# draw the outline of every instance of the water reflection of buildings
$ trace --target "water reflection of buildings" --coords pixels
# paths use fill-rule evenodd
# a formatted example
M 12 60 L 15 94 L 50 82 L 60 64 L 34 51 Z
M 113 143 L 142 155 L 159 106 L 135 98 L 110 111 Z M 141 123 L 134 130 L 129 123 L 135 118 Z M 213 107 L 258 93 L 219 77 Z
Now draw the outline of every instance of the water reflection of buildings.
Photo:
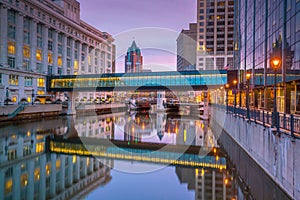
M 45 140 L 44 136 L 38 135 L 31 131 L 19 132 L 15 131 L 14 134 L 8 134 L 0 138 L 0 199 L 56 199 L 77 198 L 82 197 L 99 185 L 108 183 L 111 178 L 110 173 L 110 169 L 113 163 L 109 160 L 101 162 L 93 158 L 76 156 L 45 153 Z
M 237 199 L 233 191 L 232 184 L 231 175 L 227 174 L 229 172 L 225 170 L 221 171 L 217 169 L 200 169 L 198 168 L 194 169 L 190 168 L 176 167 L 176 173 L 181 183 L 187 183 L 188 190 L 195 190 L 195 199 L 203 200 L 208 199 L 224 199 L 222 200 L 228 199 L 232 200 L 233 199 Z

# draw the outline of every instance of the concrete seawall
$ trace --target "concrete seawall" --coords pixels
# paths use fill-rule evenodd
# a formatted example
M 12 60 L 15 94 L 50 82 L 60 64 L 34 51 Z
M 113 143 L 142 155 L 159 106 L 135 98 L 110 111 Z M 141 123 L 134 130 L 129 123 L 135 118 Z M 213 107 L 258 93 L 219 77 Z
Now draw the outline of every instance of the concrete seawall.
M 33 105 L 29 105 L 25 106 L 24 110 L 19 113 L 18 114 L 17 116 L 12 119 L 8 118 L 8 114 L 13 113 L 18 107 L 18 105 L 12 105 L 8 106 L 0 107 L 0 121 L 6 121 L 22 119 L 29 119 L 41 117 L 53 116 L 57 116 L 62 113 L 62 105 L 60 104 L 37 104 Z
M 252 122 L 248 122 L 242 118 L 230 114 L 226 114 L 224 110 L 220 110 L 212 107 L 211 112 L 211 126 L 215 133 L 218 135 L 225 131 L 227 134 L 231 136 L 234 141 L 240 145 L 245 151 L 272 179 L 294 199 L 300 199 L 300 140 L 292 138 L 289 135 L 273 133 L 271 128 L 265 127 L 263 125 Z

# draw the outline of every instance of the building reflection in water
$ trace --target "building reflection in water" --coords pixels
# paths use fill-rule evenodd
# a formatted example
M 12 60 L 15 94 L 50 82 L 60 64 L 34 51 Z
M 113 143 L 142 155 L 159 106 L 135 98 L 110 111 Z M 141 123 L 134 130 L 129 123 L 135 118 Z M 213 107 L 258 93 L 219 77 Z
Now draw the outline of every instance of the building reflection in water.
M 15 134 L 7 134 L 0 138 L 0 199 L 57 199 L 73 198 L 77 199 L 85 195 L 90 191 L 99 186 L 107 183 L 111 180 L 110 170 L 114 163 L 110 160 L 102 160 L 86 157 L 82 157 L 74 155 L 65 155 L 45 152 L 45 136 L 36 134 L 36 131 L 11 131 Z
M 0 139 L 0 181 L 0 199 L 19 199 L 23 198 L 28 199 L 61 199 L 72 198 L 77 199 L 84 196 L 101 185 L 107 184 L 111 179 L 111 170 L 114 166 L 114 159 L 100 158 L 95 159 L 90 157 L 52 153 L 47 153 L 46 140 L 45 136 L 50 134 L 61 135 L 67 138 L 76 136 L 115 140 L 120 140 L 133 143 L 142 142 L 165 143 L 176 145 L 186 145 L 211 147 L 218 147 L 216 140 L 208 127 L 207 121 L 197 120 L 188 117 L 167 115 L 162 113 L 158 114 L 141 113 L 134 115 L 115 115 L 83 117 L 77 117 L 61 118 L 44 122 L 29 123 L 18 126 L 13 126 L 0 128 L 2 135 Z M 234 182 L 230 169 L 205 167 L 201 168 L 187 168 L 176 166 L 176 173 L 181 183 L 188 183 L 188 189 L 195 190 L 195 199 L 237 199 L 237 192 L 240 188 Z

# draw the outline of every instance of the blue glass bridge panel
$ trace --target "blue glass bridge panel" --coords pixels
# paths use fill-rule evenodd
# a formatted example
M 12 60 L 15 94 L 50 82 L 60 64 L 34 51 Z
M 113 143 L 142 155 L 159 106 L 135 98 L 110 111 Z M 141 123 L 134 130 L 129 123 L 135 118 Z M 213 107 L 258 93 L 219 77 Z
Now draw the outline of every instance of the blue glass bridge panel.
M 59 90 L 81 89 L 90 88 L 95 88 L 99 89 L 103 88 L 128 87 L 161 87 L 159 86 L 169 87 L 192 86 L 192 87 L 199 86 L 212 86 L 224 85 L 227 81 L 227 70 L 209 70 L 207 71 L 198 71 L 176 72 L 165 72 L 131 73 L 102 74 L 84 75 L 80 75 L 76 76 L 72 75 L 60 76 L 55 76 L 49 77 L 48 84 L 48 90 L 52 91 Z

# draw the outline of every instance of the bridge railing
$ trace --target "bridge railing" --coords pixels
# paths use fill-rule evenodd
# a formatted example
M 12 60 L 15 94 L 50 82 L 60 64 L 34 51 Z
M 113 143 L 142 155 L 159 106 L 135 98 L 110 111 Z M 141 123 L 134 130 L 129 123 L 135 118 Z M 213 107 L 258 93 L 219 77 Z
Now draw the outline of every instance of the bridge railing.
M 210 106 L 226 111 L 226 113 L 236 115 L 234 116 L 241 117 L 247 119 L 251 122 L 252 121 L 257 123 L 261 123 L 263 126 L 267 126 L 276 128 L 278 131 L 281 130 L 287 132 L 292 136 L 295 137 L 295 134 L 300 134 L 300 117 L 296 116 L 292 114 L 281 113 L 277 112 L 274 116 L 274 113 L 269 111 L 258 109 L 249 108 L 248 112 L 247 109 L 243 107 L 236 107 L 228 105 L 229 106 L 218 104 L 213 104 Z M 276 120 L 274 120 L 274 117 L 276 117 Z

